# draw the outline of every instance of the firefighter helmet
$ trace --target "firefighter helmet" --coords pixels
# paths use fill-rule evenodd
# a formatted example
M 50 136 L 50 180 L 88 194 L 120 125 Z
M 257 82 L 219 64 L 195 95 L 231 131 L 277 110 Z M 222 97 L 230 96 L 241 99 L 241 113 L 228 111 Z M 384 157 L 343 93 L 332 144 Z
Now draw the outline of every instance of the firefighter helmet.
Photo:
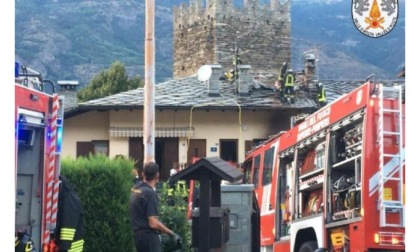
M 173 167 L 170 171 L 170 176 L 172 176 L 176 174 L 177 172 L 178 171 L 174 168 Z

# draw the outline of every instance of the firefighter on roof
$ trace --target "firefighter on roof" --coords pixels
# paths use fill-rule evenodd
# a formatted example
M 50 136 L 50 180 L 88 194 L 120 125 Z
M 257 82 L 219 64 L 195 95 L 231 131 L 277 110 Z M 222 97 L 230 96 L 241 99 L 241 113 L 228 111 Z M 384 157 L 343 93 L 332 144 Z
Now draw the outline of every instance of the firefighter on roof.
M 228 82 L 232 84 L 235 80 L 237 77 L 235 76 L 237 76 L 234 70 L 232 69 L 229 71 L 224 73 L 224 79 L 228 81 Z
M 235 54 L 233 57 L 232 63 L 234 67 L 234 69 L 232 69 L 229 71 L 224 73 L 224 79 L 228 81 L 228 82 L 232 84 L 239 76 L 239 69 L 238 65 L 244 64 L 240 58 L 238 50 L 236 48 L 235 52 Z
M 84 242 L 83 237 L 84 233 L 83 212 L 81 201 L 80 199 L 73 189 L 68 181 L 64 176 L 60 176 L 61 182 L 59 194 L 59 200 L 57 218 L 57 234 L 56 238 L 59 251 L 78 252 L 82 252 L 84 247 Z
M 238 49 L 235 50 L 235 55 L 234 55 L 232 63 L 235 67 L 235 70 L 238 71 L 238 65 L 239 65 L 243 64 L 242 60 L 240 58 Z
M 322 83 L 319 82 L 316 84 L 317 88 L 317 94 L 318 102 L 320 106 L 321 107 L 325 106 L 327 102 L 326 101 L 326 93 L 325 88 L 324 88 Z
M 279 74 L 278 77 L 278 85 L 277 87 L 280 93 L 280 97 L 282 98 L 284 97 L 285 85 L 284 78 L 285 80 L 286 70 L 288 65 L 287 62 L 284 62 L 281 69 Z
M 292 69 L 288 69 L 285 76 L 285 82 L 284 87 L 285 85 L 284 93 L 284 97 L 291 100 L 293 103 L 294 99 L 294 95 L 295 81 L 295 74 L 294 74 Z

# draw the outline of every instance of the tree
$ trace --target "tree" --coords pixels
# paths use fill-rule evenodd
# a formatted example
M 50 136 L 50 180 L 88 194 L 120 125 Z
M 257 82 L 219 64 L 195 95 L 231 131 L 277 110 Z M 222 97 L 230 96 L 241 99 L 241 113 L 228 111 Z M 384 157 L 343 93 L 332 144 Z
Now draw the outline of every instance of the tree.
M 101 72 L 92 78 L 88 85 L 78 92 L 78 99 L 80 103 L 86 101 L 100 98 L 126 91 L 138 88 L 144 86 L 144 82 L 139 76 L 129 79 L 126 73 L 125 69 L 124 64 L 119 61 L 115 61 L 110 67 L 110 68 Z

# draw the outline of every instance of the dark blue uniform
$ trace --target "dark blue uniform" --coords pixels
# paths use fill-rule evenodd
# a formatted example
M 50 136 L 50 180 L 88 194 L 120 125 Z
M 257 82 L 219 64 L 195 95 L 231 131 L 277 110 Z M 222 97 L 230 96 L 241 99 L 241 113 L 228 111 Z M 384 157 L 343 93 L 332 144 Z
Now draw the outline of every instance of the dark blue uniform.
M 153 188 L 145 182 L 141 181 L 137 181 L 132 188 L 131 193 L 130 202 L 130 206 L 131 224 L 134 234 L 134 238 L 137 252 L 161 252 L 161 245 L 159 232 L 150 228 L 148 222 L 148 217 L 158 216 L 158 202 L 157 195 Z
M 59 194 L 57 218 L 57 241 L 60 252 L 63 251 L 80 252 L 84 251 L 84 213 L 82 203 L 79 197 L 72 187 L 65 176 L 60 176 L 61 182 Z

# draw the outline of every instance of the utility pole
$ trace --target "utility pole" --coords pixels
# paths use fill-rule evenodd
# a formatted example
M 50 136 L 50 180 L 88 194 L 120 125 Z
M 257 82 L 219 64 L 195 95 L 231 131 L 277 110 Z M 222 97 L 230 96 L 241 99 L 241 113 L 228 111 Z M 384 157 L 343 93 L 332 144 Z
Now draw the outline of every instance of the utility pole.
M 154 86 L 155 82 L 155 56 L 154 25 L 154 20 L 155 0 L 145 0 L 145 9 L 146 7 L 145 16 L 145 75 L 144 98 L 144 106 L 143 129 L 144 158 L 143 162 L 144 164 L 151 161 L 155 161 L 155 102 L 154 98 L 155 88 Z

